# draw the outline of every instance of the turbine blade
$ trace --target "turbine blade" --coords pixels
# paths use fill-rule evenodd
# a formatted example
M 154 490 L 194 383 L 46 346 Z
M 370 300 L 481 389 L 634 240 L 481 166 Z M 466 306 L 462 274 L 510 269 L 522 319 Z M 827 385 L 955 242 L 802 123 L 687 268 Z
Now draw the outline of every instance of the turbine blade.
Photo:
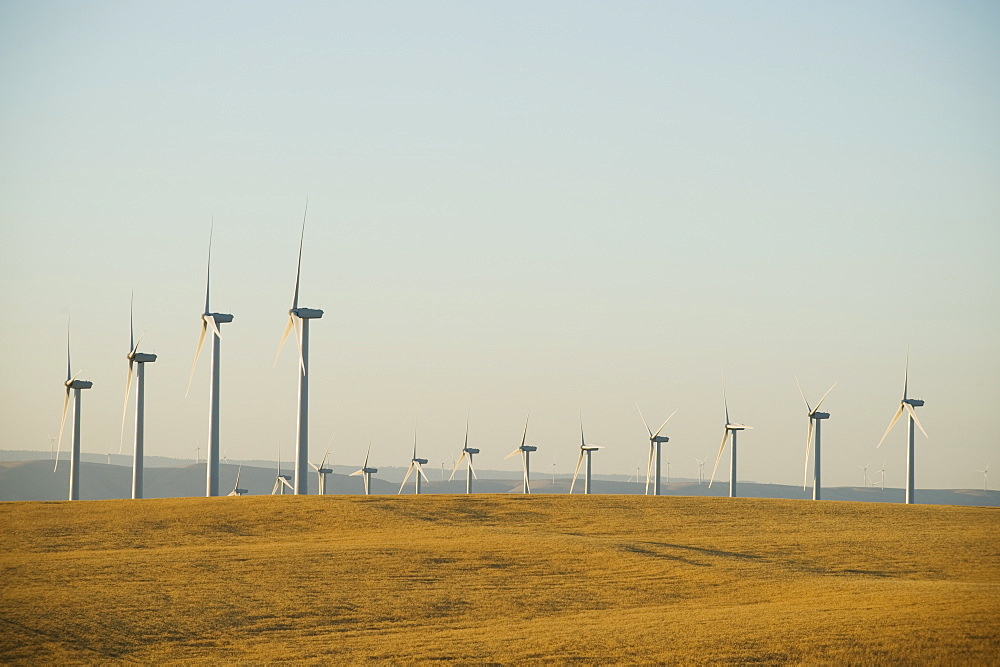
M 637 402 L 636 401 L 636 406 L 642 420 L 649 434 L 649 437 L 652 438 L 653 434 L 646 421 Z
M 526 439 L 526 432 L 528 424 L 528 420 L 530 417 L 530 409 L 526 418 L 526 421 L 522 438 L 521 446 L 523 447 L 525 445 Z
M 473 474 L 473 478 L 478 480 L 478 476 L 473 465 L 472 457 L 470 454 L 469 459 L 469 464 L 468 462 L 469 469 L 472 473 Z
M 70 326 L 68 321 L 67 330 L 67 366 L 66 381 L 68 384 L 71 380 L 71 365 L 70 342 Z
M 661 425 L 657 432 L 654 435 L 654 437 L 659 436 L 665 426 L 669 421 L 676 413 L 679 409 L 675 409 Z
M 584 431 L 582 419 L 582 413 L 580 418 L 581 434 L 581 447 L 585 446 L 586 444 L 584 435 Z
M 57 443 L 54 472 L 58 469 L 59 456 L 61 448 L 61 439 L 64 433 L 64 429 L 70 398 L 70 389 L 67 385 L 66 391 L 60 424 L 60 428 Z
M 832 390 L 838 383 L 840 381 L 837 381 L 830 387 L 817 404 L 813 411 L 814 412 L 818 411 L 821 405 L 825 400 Z
M 299 365 L 302 375 L 306 375 L 306 370 L 304 362 L 302 343 L 303 330 L 300 317 L 293 317 L 296 333 L 296 339 L 298 350 Z
M 425 481 L 429 482 L 429 480 L 426 475 L 422 469 L 422 465 L 418 463 L 416 463 L 416 468 L 419 475 L 423 477 Z
M 370 439 L 370 440 L 363 468 L 367 468 L 369 459 L 371 446 L 373 438 L 373 434 Z
M 570 494 L 572 494 L 575 486 L 575 482 L 578 476 L 579 471 L 584 457 L 584 452 L 581 450 L 575 469 L 570 489 Z
M 810 416 L 807 432 L 806 448 L 805 457 L 803 490 L 806 491 L 808 480 L 808 469 L 809 457 L 811 448 L 814 424 L 814 420 Z
M 402 491 L 412 472 L 415 467 L 412 461 L 403 479 L 397 495 L 401 494 Z
M 805 396 L 798 379 L 797 376 L 794 376 L 800 395 L 807 408 L 807 413 L 811 415 L 813 413 L 813 409 L 809 404 Z
M 908 397 L 908 365 L 909 347 L 908 343 L 906 353 L 906 357 L 904 369 L 904 386 L 903 401 Z
M 718 466 L 730 433 L 729 429 L 727 428 L 721 443 L 710 481 L 709 488 L 711 488 Z
M 929 437 L 918 419 L 915 411 L 911 405 L 905 402 L 905 407 L 909 415 L 914 421 L 917 426 L 924 435 L 925 437 Z
M 452 481 L 454 477 L 461 465 L 461 464 L 468 454 L 463 450 L 462 454 L 458 460 L 449 478 L 449 481 Z
M 508 459 L 518 454 L 522 451 L 520 447 L 519 447 L 512 451 L 511 453 L 504 457 L 504 460 Z
M 119 454 L 122 453 L 124 433 L 124 429 L 127 413 L 128 403 L 133 375 L 133 362 L 130 358 L 128 366 L 127 380 L 124 399 L 123 413 L 121 425 Z
M 184 397 L 188 396 L 190 390 L 197 364 L 204 342 L 207 330 L 207 323 L 203 318 L 202 326 L 191 371 L 189 378 L 189 383 Z
M 649 488 L 651 480 L 654 461 L 655 452 L 654 445 L 651 441 L 649 455 L 647 464 L 646 479 L 645 493 L 648 495 Z
M 359 470 L 349 474 L 349 476 L 354 476 L 361 475 L 365 472 L 363 470 L 359 469 Z
M 295 316 L 289 313 L 289 318 L 278 346 L 273 366 L 275 366 L 285 343 L 290 333 L 294 327 L 294 322 Z
M 204 319 L 212 329 L 215 335 L 221 339 L 221 332 L 215 319 L 212 315 L 204 315 Z
M 212 238 L 214 231 L 214 216 L 213 214 L 210 229 L 210 235 L 208 253 L 206 276 L 206 297 L 204 314 L 206 315 L 211 312 L 209 302 L 210 304 L 210 276 L 211 258 Z
M 903 405 L 907 405 L 905 404 L 901 403 L 899 407 L 879 442 L 876 448 L 879 448 L 884 441 L 888 434 L 899 419 L 902 415 L 904 411 Z
M 298 308 L 298 304 L 300 281 L 300 275 L 302 254 L 304 238 L 304 232 L 308 207 L 308 196 L 306 200 L 302 224 L 296 274 L 295 287 L 293 297 L 293 303 L 292 308 L 294 309 Z
M 133 315 L 134 295 L 134 290 L 133 290 L 130 297 L 130 351 L 131 349 L 130 355 L 135 353 L 136 344 L 134 340 Z

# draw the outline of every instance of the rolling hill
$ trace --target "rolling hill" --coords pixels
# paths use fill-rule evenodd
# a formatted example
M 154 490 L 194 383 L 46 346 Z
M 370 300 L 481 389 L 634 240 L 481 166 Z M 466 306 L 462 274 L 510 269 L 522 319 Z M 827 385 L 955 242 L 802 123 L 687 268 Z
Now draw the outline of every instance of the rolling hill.
M 0 659 L 4 662 L 400 662 L 450 660 L 465 662 L 718 662 L 995 663 L 1000 652 L 1000 514 L 991 508 L 687 497 L 520 495 L 344 496 L 151 499 L 70 503 L 16 502 L 0 504 L 0 522 L 7 538 L 0 559 Z

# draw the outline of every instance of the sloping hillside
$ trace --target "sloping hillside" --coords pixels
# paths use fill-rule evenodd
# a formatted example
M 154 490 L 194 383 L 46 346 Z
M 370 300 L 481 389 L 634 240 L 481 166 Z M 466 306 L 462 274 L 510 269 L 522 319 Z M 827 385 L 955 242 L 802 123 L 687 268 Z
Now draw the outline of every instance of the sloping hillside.
M 995 662 L 1000 654 L 1000 515 L 995 509 L 775 500 L 625 496 L 427 496 L 415 497 L 314 496 L 1 504 L 0 519 L 7 540 L 0 558 L 0 658 L 3 662 L 76 661 L 404 661 L 450 659 L 462 661 L 716 661 Z

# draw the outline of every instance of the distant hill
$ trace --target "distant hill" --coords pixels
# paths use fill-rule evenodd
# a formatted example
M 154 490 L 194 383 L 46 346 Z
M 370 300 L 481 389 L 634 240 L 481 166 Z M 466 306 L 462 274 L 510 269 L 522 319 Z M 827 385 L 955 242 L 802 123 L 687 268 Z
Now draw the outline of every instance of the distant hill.
M 35 500 L 65 500 L 68 492 L 69 462 L 61 461 L 57 472 L 53 472 L 53 462 L 49 460 L 0 461 L 0 501 Z M 206 463 L 174 467 L 147 467 L 144 472 L 144 494 L 146 498 L 197 497 L 204 495 Z M 81 500 L 100 500 L 129 498 L 131 494 L 131 466 L 86 461 L 81 464 Z M 917 489 L 918 504 L 985 506 L 1000 506 L 1000 491 Z M 833 487 L 823 490 L 823 500 L 900 503 L 904 500 L 903 490 L 892 488 Z M 740 496 L 751 498 L 809 499 L 812 492 L 795 486 L 739 482 L 737 489 Z M 270 495 L 274 485 L 276 468 L 254 466 L 243 464 L 239 485 L 253 495 Z M 662 496 L 728 496 L 728 483 L 700 484 L 694 480 L 663 484 Z M 474 481 L 474 493 L 521 493 L 521 479 L 499 479 L 486 477 L 492 471 L 481 471 L 482 478 Z M 327 480 L 327 495 L 363 494 L 362 478 L 338 472 L 329 474 Z M 593 479 L 594 494 L 636 495 L 644 493 L 645 483 Z M 569 493 L 570 481 L 567 477 L 541 475 L 530 484 L 534 494 Z M 465 494 L 464 474 L 452 481 L 443 481 L 433 475 L 422 486 L 422 492 L 430 494 Z M 238 467 L 235 463 L 220 464 L 220 490 L 223 495 L 234 489 Z M 372 477 L 372 494 L 377 495 L 396 494 L 400 489 L 400 482 L 383 479 L 380 474 Z M 318 486 L 315 472 L 309 476 L 310 492 L 315 493 Z M 412 477 L 403 490 L 403 494 L 412 494 Z M 579 480 L 575 492 L 581 493 L 583 480 Z M 290 467 L 282 466 L 282 472 L 291 474 Z M 338 466 L 346 472 L 351 468 Z

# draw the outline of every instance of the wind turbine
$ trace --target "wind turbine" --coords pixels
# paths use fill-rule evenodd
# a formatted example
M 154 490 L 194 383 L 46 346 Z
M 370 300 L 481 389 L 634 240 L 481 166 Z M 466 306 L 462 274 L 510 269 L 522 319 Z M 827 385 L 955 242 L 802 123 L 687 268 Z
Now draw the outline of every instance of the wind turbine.
M 220 475 L 219 460 L 219 404 L 221 337 L 220 325 L 232 322 L 234 318 L 232 314 L 213 313 L 210 308 L 210 273 L 212 233 L 210 229 L 210 237 L 206 277 L 206 295 L 204 312 L 201 316 L 202 325 L 188 386 L 188 394 L 208 328 L 212 329 L 213 335 L 211 349 L 211 368 L 209 428 L 208 448 L 206 472 L 206 496 L 218 496 Z
M 58 468 L 59 457 L 61 446 L 61 440 L 64 430 L 71 392 L 73 396 L 73 427 L 72 446 L 70 459 L 69 500 L 79 500 L 81 413 L 81 390 L 91 389 L 94 384 L 90 381 L 77 379 L 78 375 L 71 375 L 70 346 L 69 324 L 67 330 L 67 377 L 64 383 L 66 390 L 56 451 L 54 473 Z
M 651 474 L 653 481 L 653 495 L 660 495 L 661 485 L 661 445 L 669 441 L 668 437 L 659 435 L 667 423 L 677 411 L 677 410 L 670 414 L 655 434 L 650 429 L 637 403 L 636 404 L 637 409 L 649 435 L 650 448 L 647 466 L 647 477 L 645 494 L 649 496 L 649 489 Z
M 278 451 L 277 472 L 273 489 L 271 495 L 284 495 L 284 491 L 286 487 L 291 491 L 294 492 L 294 487 L 290 484 L 291 476 L 281 474 L 280 449 L 280 445 Z
M 130 391 L 134 372 L 137 387 L 136 398 L 133 462 L 132 489 L 132 499 L 143 498 L 144 446 L 144 413 L 145 377 L 144 368 L 145 364 L 155 362 L 157 355 L 138 352 L 139 343 L 142 337 L 137 341 L 134 336 L 132 304 L 130 301 L 130 342 L 129 351 L 126 357 L 128 364 L 128 369 L 120 437 L 120 455 L 123 443 L 124 426 L 128 407 Z
M 239 487 L 240 476 L 241 474 L 242 462 L 241 462 L 238 469 L 238 472 L 234 488 L 227 496 L 242 496 L 247 494 L 249 490 Z
M 875 472 L 880 475 L 880 489 L 884 491 L 884 484 L 885 470 L 884 466 L 887 461 L 887 459 L 880 468 Z M 874 487 L 874 480 L 873 485 Z
M 927 437 L 927 433 L 919 422 L 914 408 L 923 406 L 925 402 L 920 399 L 908 398 L 908 350 L 904 372 L 904 383 L 903 396 L 900 402 L 900 406 L 890 422 L 877 447 L 881 446 L 890 431 L 905 411 L 908 415 L 908 421 L 907 440 L 908 444 L 907 453 L 907 475 L 905 503 L 910 504 L 915 503 L 914 484 L 914 443 L 915 435 L 914 424 Z
M 605 447 L 594 445 L 588 445 L 585 440 L 582 420 L 581 416 L 581 438 L 580 453 L 571 484 L 570 490 L 570 494 L 572 494 L 584 457 L 586 456 L 585 485 L 584 490 L 584 494 L 591 494 L 591 457 L 593 452 Z
M 796 383 L 802 398 L 807 408 L 808 425 L 804 469 L 804 478 L 803 491 L 808 486 L 808 467 L 810 451 L 810 447 L 813 443 L 813 435 L 815 431 L 815 440 L 813 480 L 813 500 L 820 500 L 821 492 L 821 421 L 830 418 L 830 413 L 819 412 L 819 407 L 838 382 L 833 384 L 823 396 L 813 409 L 808 402 L 796 376 Z
M 478 479 L 474 469 L 472 459 L 473 455 L 480 453 L 480 450 L 476 448 L 470 448 L 468 445 L 468 439 L 469 423 L 467 417 L 467 427 L 464 446 L 462 450 L 462 454 L 456 463 L 449 479 L 450 482 L 453 479 L 463 460 L 467 460 L 467 477 L 466 494 L 472 494 L 472 481 L 474 477 Z
M 417 474 L 415 476 L 415 494 L 419 495 L 421 487 L 420 479 L 422 475 L 425 481 L 429 481 L 422 469 L 422 465 L 427 464 L 429 460 L 418 458 L 416 452 L 416 430 L 415 428 L 414 439 L 413 453 L 409 467 L 404 477 L 397 495 L 401 493 L 409 477 L 415 470 Z
M 299 350 L 299 378 L 297 428 L 297 442 L 294 475 L 295 494 L 307 494 L 308 452 L 308 387 L 309 377 L 308 373 L 309 353 L 309 320 L 323 317 L 323 310 L 298 307 L 301 264 L 305 225 L 308 206 L 307 200 L 303 217 L 292 306 L 288 312 L 288 322 L 279 344 L 275 360 L 275 365 L 282 348 L 292 329 L 296 329 L 296 338 Z
M 864 478 L 863 482 L 866 489 L 869 485 L 869 481 L 872 481 L 873 486 L 873 482 L 868 475 L 867 472 L 868 467 L 871 465 L 871 461 L 863 466 L 856 464 L 856 467 L 863 470 L 863 474 Z
M 370 485 L 371 475 L 378 472 L 378 468 L 372 468 L 368 467 L 372 439 L 370 441 L 364 464 L 362 468 L 350 474 L 352 476 L 363 475 L 364 489 L 365 495 L 370 495 Z
M 978 471 L 984 475 L 984 491 L 988 491 L 988 476 L 989 462 L 984 469 Z
M 737 459 L 737 435 L 739 431 L 753 428 L 753 427 L 731 421 L 728 412 L 728 404 L 724 388 L 725 419 L 726 417 L 725 431 L 716 460 L 709 486 L 711 488 L 723 452 L 728 439 L 732 434 L 731 463 L 729 493 L 729 497 L 736 497 Z
M 333 469 L 324 466 L 329 455 L 329 449 L 325 454 L 321 462 L 318 466 L 310 462 L 309 464 L 318 475 L 318 495 L 326 495 L 326 478 L 327 474 L 332 473 Z
M 704 468 L 706 461 L 696 458 L 695 459 L 699 466 L 699 485 L 703 484 Z
M 523 471 L 523 487 L 522 492 L 525 494 L 530 494 L 530 462 L 529 457 L 531 452 L 537 451 L 537 446 L 525 445 L 526 437 L 526 432 L 530 415 L 530 410 L 524 428 L 521 445 L 505 457 L 505 460 L 519 454 L 521 455 Z

